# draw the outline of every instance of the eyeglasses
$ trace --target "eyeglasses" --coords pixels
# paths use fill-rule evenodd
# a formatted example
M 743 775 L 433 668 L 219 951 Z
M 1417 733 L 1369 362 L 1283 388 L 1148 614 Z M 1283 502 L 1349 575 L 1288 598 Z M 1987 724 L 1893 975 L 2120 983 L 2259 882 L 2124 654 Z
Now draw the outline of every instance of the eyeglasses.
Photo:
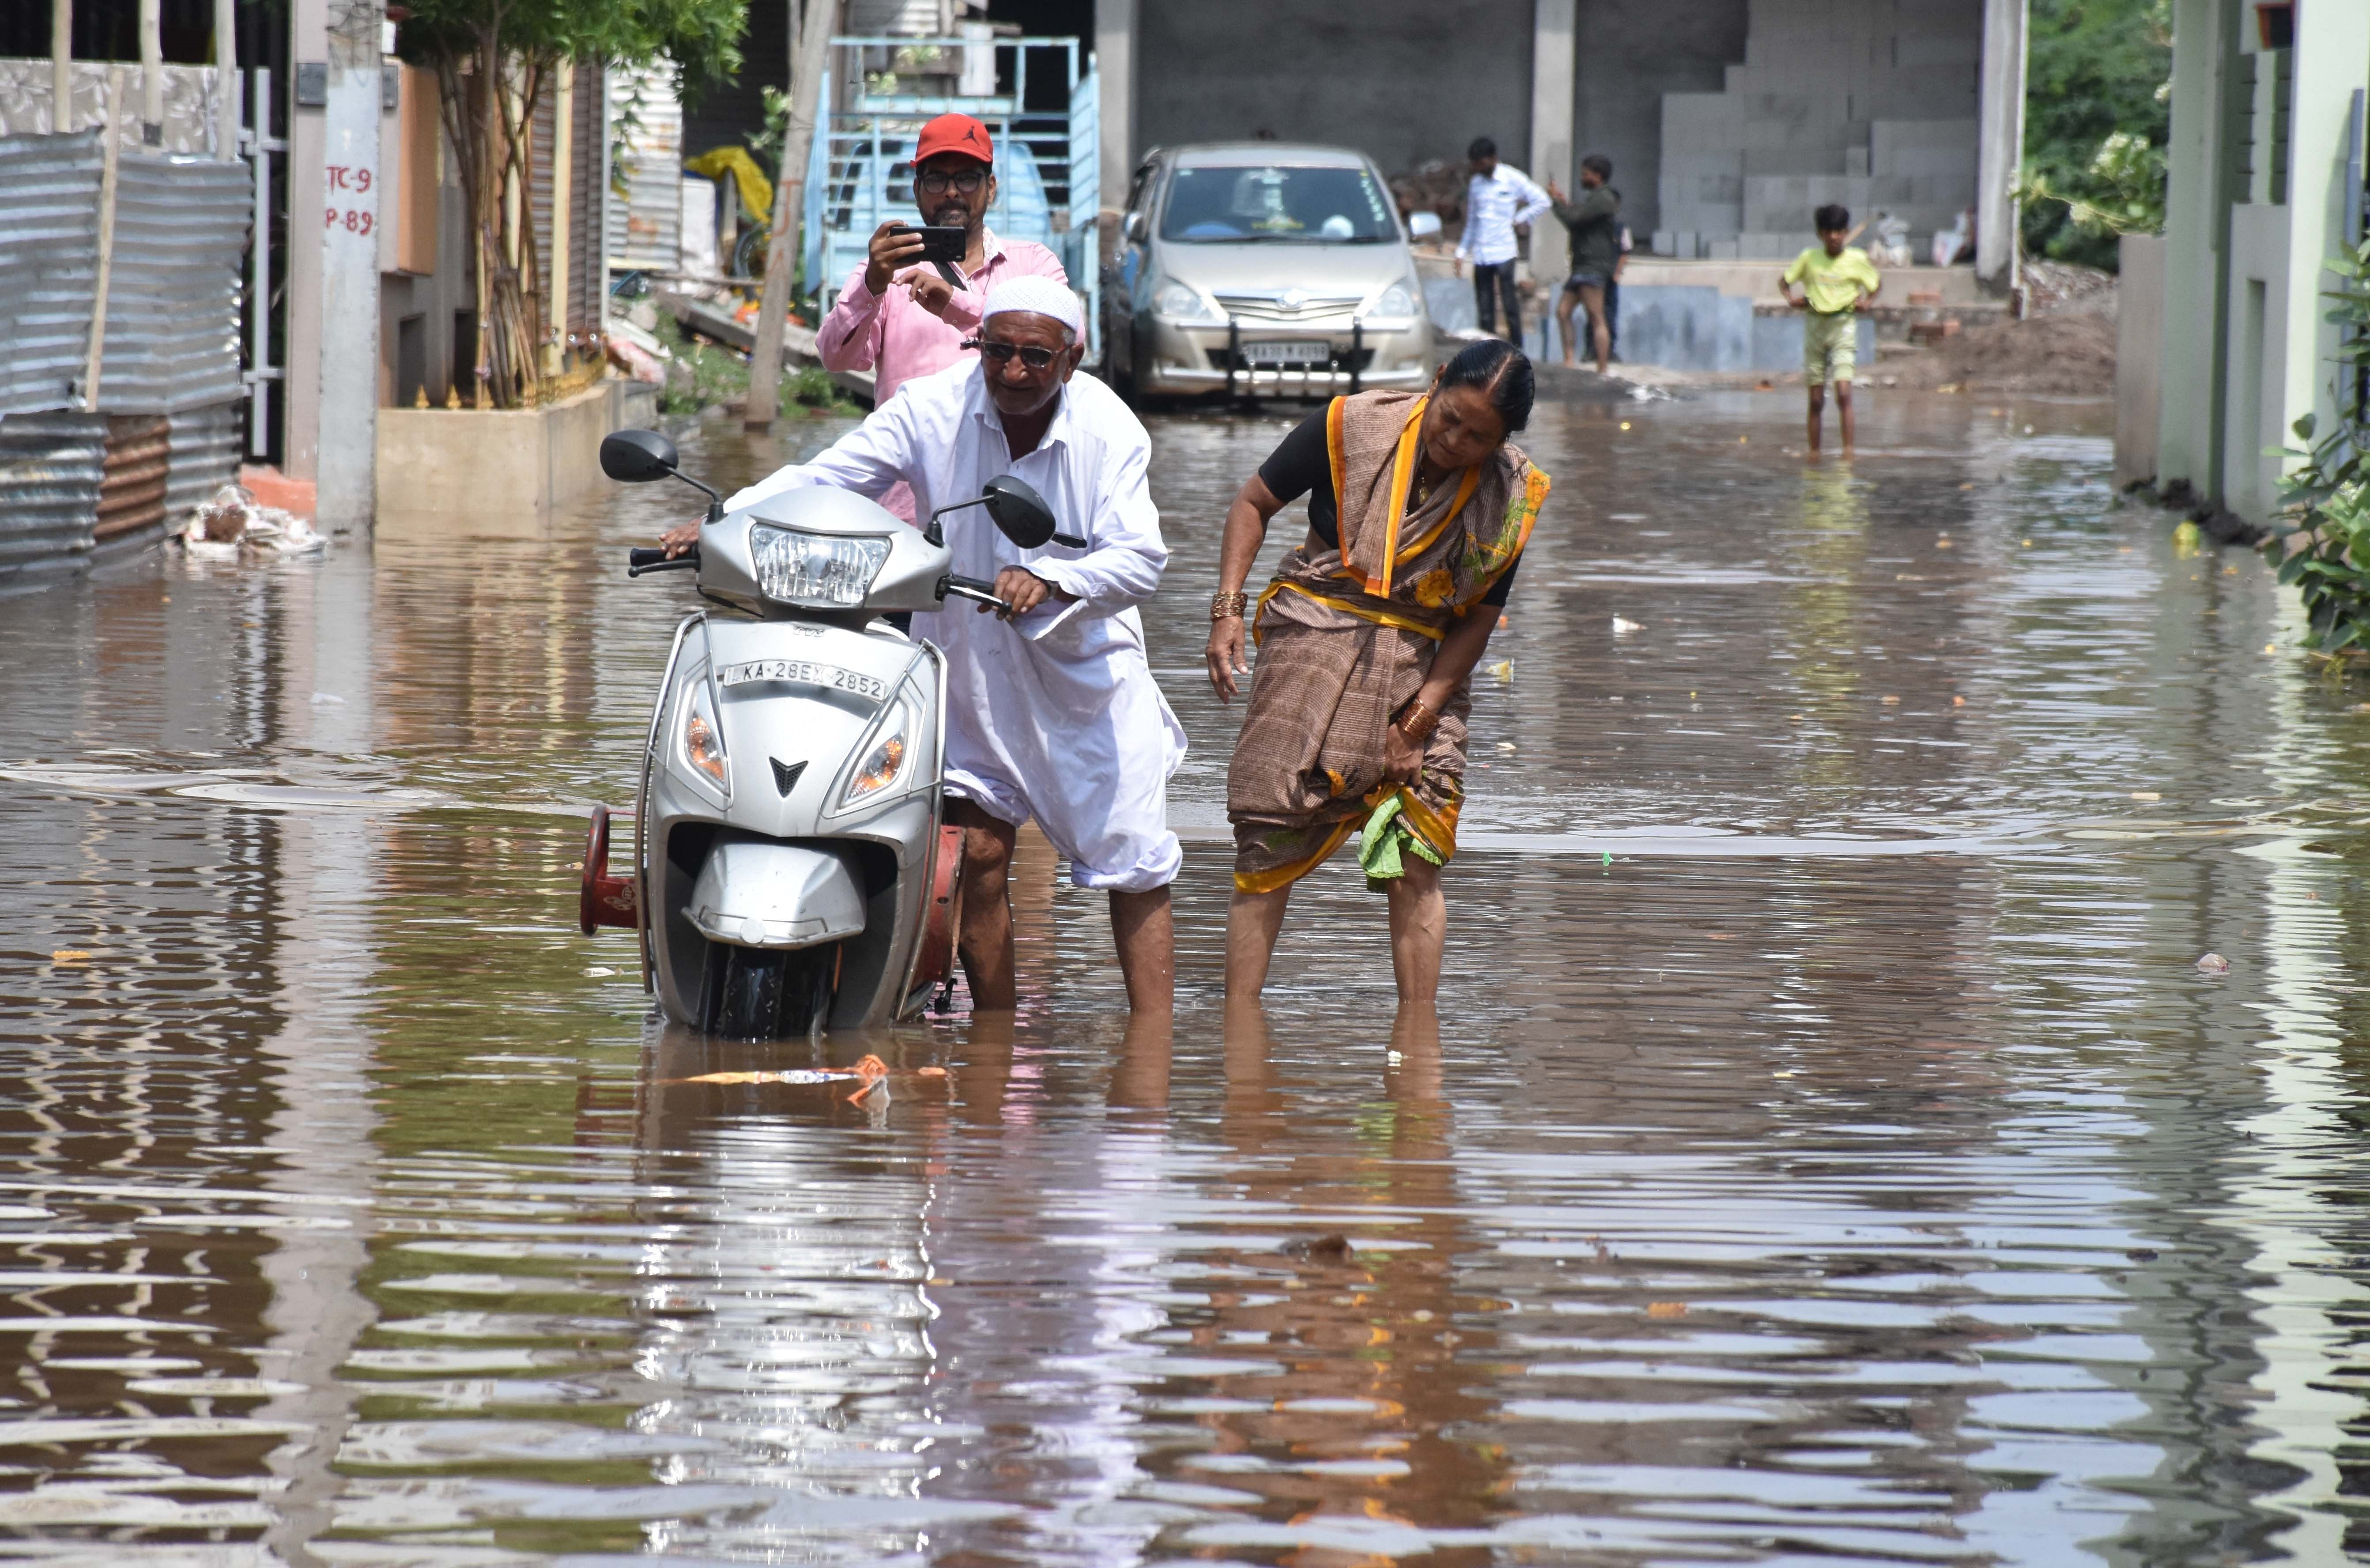
M 972 168 L 950 174 L 940 170 L 931 170 L 919 173 L 915 179 L 916 187 L 925 193 L 935 195 L 943 194 L 951 187 L 966 195 L 975 193 L 980 189 L 988 177 L 985 169 Z
M 1042 372 L 1051 366 L 1057 356 L 1057 351 L 1036 346 L 1024 346 L 974 338 L 965 342 L 963 348 L 976 350 L 990 361 L 999 366 L 1007 364 L 1017 355 L 1027 369 L 1032 372 Z

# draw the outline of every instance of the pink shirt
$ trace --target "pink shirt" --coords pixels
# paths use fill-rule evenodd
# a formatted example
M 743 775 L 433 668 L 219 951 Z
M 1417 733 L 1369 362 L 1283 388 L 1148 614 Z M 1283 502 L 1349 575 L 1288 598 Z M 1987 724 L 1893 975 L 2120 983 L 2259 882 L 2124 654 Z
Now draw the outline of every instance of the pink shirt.
M 1062 263 L 1048 248 L 1030 241 L 1002 241 L 990 230 L 984 237 L 984 260 L 976 273 L 961 273 L 970 287 L 954 292 L 943 319 L 918 305 L 910 289 L 892 282 L 884 295 L 875 295 L 865 286 L 865 268 L 857 268 L 817 333 L 818 350 L 823 365 L 832 371 L 876 370 L 875 406 L 885 404 L 906 381 L 944 370 L 966 355 L 961 345 L 978 331 L 985 295 L 995 284 L 1011 276 L 1036 275 L 1068 283 Z

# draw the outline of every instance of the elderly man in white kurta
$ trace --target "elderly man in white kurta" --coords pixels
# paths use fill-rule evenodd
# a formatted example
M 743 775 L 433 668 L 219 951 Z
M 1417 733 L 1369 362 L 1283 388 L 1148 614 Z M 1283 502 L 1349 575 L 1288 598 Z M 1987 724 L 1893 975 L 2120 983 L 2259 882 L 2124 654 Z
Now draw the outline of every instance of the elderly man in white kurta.
M 878 498 L 902 481 L 912 487 L 919 515 L 979 496 L 989 480 L 1008 473 L 1036 488 L 1053 511 L 1059 532 L 1085 539 L 1086 545 L 1018 549 L 977 509 L 951 513 L 943 523 L 957 573 L 994 580 L 1017 614 L 959 603 L 915 617 L 915 633 L 937 642 L 949 656 L 945 773 L 949 818 L 967 827 L 961 955 L 976 1008 L 996 1012 L 1015 1005 L 1010 911 L 1004 885 L 1016 828 L 1033 818 L 1071 864 L 1077 887 L 1107 889 L 1132 1008 L 1168 1008 L 1173 995 L 1173 938 L 1168 890 L 1182 858 L 1166 813 L 1166 783 L 1185 754 L 1185 734 L 1150 674 L 1138 604 L 1154 593 L 1168 556 L 1147 486 L 1148 436 L 1127 406 L 1098 380 L 1072 378 L 1084 346 L 1077 296 L 1052 280 L 1022 276 L 997 285 L 985 301 L 976 360 L 903 383 L 897 395 L 829 450 L 730 498 L 735 510 L 792 486 L 828 486 Z

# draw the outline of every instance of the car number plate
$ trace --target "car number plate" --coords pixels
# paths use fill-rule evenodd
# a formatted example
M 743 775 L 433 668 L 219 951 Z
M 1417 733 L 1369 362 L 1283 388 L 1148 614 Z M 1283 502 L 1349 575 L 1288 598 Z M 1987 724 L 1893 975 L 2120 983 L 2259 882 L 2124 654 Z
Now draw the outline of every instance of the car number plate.
M 1272 340 L 1244 343 L 1240 352 L 1248 361 L 1254 364 L 1324 364 L 1330 361 L 1334 351 L 1331 343 L 1314 340 Z
M 844 691 L 877 703 L 885 699 L 889 684 L 881 679 L 833 665 L 800 660 L 769 659 L 746 662 L 721 667 L 716 675 L 719 687 L 731 687 L 751 682 L 768 681 L 806 684 Z

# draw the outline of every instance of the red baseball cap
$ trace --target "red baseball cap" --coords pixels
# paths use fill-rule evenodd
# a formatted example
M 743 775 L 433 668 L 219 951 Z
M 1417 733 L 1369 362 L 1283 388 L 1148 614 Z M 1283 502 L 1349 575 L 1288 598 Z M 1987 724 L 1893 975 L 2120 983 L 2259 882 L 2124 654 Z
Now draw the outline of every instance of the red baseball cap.
M 950 153 L 974 159 L 984 165 L 993 164 L 993 145 L 989 132 L 979 120 L 967 115 L 950 112 L 932 120 L 921 131 L 913 161 L 916 166 L 935 155 Z

